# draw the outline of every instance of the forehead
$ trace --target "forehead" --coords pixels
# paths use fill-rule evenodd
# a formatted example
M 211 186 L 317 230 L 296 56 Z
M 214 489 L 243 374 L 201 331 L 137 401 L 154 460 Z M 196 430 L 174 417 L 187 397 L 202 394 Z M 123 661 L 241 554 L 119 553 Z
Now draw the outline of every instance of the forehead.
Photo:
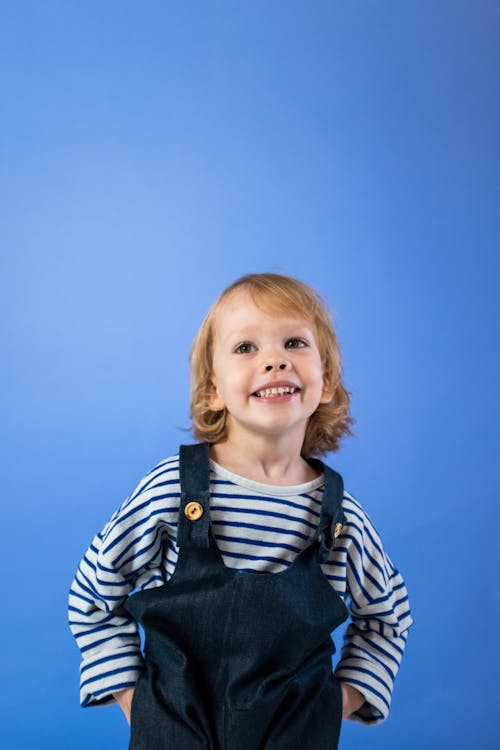
M 239 333 L 252 330 L 256 325 L 279 323 L 284 325 L 288 324 L 293 327 L 298 324 L 313 329 L 314 321 L 302 311 L 285 301 L 275 297 L 262 296 L 258 299 L 254 300 L 247 290 L 234 290 L 229 297 L 221 302 L 215 316 L 215 332 L 217 337 L 225 338 L 233 333 Z

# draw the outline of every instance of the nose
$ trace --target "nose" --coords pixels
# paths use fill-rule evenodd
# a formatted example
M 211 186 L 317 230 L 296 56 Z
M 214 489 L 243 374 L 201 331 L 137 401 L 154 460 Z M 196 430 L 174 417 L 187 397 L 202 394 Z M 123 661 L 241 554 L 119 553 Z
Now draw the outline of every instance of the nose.
M 270 355 L 266 361 L 265 367 L 265 371 L 268 372 L 275 370 L 285 370 L 289 369 L 289 363 L 286 357 L 282 355 Z

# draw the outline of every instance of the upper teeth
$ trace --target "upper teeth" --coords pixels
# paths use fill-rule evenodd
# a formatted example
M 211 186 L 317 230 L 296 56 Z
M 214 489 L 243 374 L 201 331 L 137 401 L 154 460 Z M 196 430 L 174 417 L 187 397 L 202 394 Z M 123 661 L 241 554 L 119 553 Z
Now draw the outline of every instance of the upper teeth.
M 256 392 L 256 395 L 260 397 L 268 397 L 276 395 L 282 395 L 286 393 L 293 394 L 297 388 L 294 387 L 284 386 L 282 387 L 276 387 L 268 388 Z

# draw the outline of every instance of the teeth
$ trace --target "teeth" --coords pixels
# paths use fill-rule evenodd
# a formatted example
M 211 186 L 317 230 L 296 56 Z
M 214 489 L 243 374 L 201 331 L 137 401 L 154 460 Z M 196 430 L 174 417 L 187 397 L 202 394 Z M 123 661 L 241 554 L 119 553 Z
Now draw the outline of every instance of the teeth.
M 262 398 L 266 398 L 277 395 L 292 394 L 296 391 L 296 388 L 290 387 L 284 386 L 286 387 L 274 387 L 265 389 L 257 392 L 257 396 Z

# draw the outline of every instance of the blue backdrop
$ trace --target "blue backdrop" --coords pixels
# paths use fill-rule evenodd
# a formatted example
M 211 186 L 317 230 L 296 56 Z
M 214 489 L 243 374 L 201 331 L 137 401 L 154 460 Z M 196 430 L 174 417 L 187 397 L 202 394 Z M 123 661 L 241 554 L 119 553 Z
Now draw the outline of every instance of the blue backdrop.
M 118 707 L 80 709 L 78 698 L 79 654 L 66 623 L 66 595 L 81 555 L 94 534 L 152 465 L 189 441 L 187 351 L 203 315 L 223 287 L 245 272 L 276 271 L 295 275 L 316 287 L 332 304 L 343 352 L 345 377 L 357 423 L 356 436 L 328 461 L 344 475 L 347 488 L 365 505 L 408 585 L 415 620 L 388 721 L 375 729 L 344 722 L 341 748 L 497 748 L 496 707 L 500 597 L 496 535 L 498 486 L 498 314 L 500 5 L 495 1 L 237 2 L 200 0 L 169 2 L 19 0 L 0 9 L 2 310 L 3 484 L 1 557 L 5 593 L 2 618 L 1 745 L 10 750 L 127 748 L 127 727 Z

